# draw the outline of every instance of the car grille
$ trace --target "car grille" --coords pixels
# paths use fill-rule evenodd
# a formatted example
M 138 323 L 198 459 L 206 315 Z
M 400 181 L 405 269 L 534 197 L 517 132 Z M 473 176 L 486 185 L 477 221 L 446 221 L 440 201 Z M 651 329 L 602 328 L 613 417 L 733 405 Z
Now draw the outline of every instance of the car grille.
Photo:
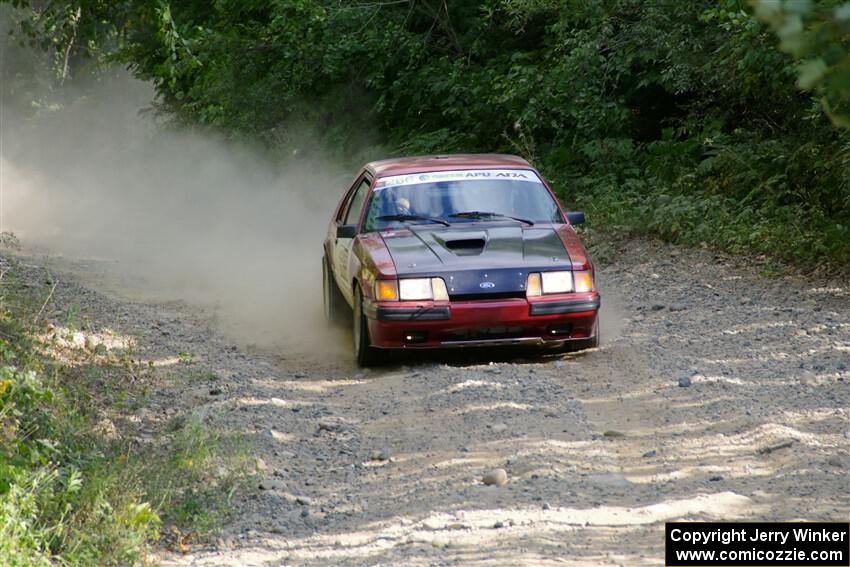
M 524 299 L 527 296 L 523 290 L 518 292 L 485 293 L 465 294 L 458 294 L 450 295 L 450 301 L 488 301 L 506 299 L 515 299 L 520 298 Z

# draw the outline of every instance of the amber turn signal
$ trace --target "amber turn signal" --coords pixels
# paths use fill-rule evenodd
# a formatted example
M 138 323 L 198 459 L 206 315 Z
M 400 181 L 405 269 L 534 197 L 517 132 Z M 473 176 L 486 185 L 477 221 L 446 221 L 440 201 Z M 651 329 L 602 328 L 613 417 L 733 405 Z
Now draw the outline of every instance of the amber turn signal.
M 376 280 L 376 297 L 381 301 L 393 301 L 398 300 L 399 296 L 398 291 L 398 285 L 397 280 Z
M 577 292 L 586 292 L 593 291 L 594 285 L 592 274 L 590 271 L 576 271 L 574 274 L 574 290 Z
M 528 276 L 526 290 L 527 297 L 536 297 L 542 295 L 542 286 L 541 277 L 540 273 L 530 273 Z

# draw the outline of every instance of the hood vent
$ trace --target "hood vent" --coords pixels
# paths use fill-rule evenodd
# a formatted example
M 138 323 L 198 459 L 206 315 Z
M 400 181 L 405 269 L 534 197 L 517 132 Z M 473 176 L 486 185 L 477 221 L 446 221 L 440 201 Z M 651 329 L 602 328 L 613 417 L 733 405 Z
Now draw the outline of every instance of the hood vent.
M 478 255 L 482 253 L 486 245 L 487 241 L 486 233 L 482 231 L 468 232 L 452 231 L 437 235 L 434 235 L 435 240 L 447 250 L 458 256 L 465 256 Z
M 485 243 L 485 239 L 465 239 L 461 240 L 453 240 L 445 242 L 445 246 L 450 250 L 455 251 L 477 249 L 483 249 Z
M 449 250 L 458 256 L 468 256 L 479 255 L 483 252 L 486 242 L 482 237 L 481 239 L 467 239 L 446 241 L 444 245 Z

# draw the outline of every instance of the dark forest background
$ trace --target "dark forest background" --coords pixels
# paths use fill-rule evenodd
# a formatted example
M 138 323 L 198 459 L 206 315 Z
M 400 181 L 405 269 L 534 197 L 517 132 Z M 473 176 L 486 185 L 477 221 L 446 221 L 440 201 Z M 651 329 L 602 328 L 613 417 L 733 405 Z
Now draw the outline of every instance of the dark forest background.
M 8 100 L 31 100 L 32 113 L 49 111 L 49 96 L 119 65 L 156 86 L 155 109 L 175 126 L 210 129 L 227 137 L 259 144 L 271 154 L 306 151 L 303 132 L 318 133 L 319 144 L 355 162 L 388 154 L 503 151 L 523 155 L 541 168 L 567 203 L 587 210 L 595 226 L 615 235 L 649 234 L 673 241 L 762 254 L 808 267 L 828 269 L 850 265 L 847 108 L 850 74 L 847 52 L 850 3 L 832 1 L 642 0 L 383 0 L 351 2 L 324 0 L 183 0 L 57 0 L 14 3 L 7 15 L 12 41 L 40 48 L 43 59 L 8 54 L 2 83 Z

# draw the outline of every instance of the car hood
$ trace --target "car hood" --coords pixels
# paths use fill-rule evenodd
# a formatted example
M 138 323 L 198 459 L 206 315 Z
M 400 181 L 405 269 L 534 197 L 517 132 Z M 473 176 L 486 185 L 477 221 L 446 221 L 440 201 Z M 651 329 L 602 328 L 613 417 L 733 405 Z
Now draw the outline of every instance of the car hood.
M 439 276 L 445 279 L 451 295 L 524 294 L 528 271 L 570 269 L 570 258 L 561 239 L 552 226 L 525 226 L 516 224 L 482 223 L 470 223 L 448 227 L 413 226 L 408 229 L 381 233 L 386 246 L 391 255 L 399 277 L 414 276 Z

